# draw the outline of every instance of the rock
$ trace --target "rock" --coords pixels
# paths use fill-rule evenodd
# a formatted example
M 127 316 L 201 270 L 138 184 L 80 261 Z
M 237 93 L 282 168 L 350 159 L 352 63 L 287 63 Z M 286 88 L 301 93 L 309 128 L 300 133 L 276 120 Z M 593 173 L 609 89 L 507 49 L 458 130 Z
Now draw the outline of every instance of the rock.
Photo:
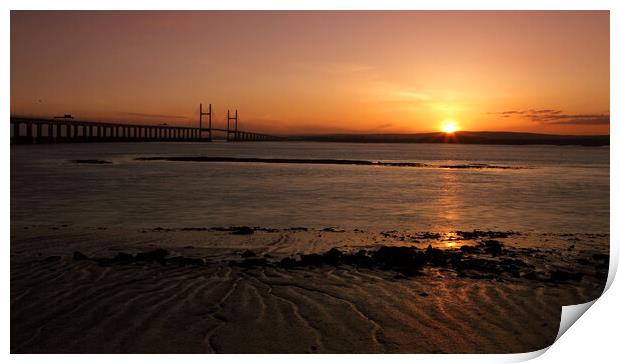
M 417 257 L 418 249 L 414 247 L 381 246 L 377 251 L 372 254 L 372 259 L 379 263 L 382 263 L 386 265 L 393 266 L 407 265 L 413 263 Z
M 426 257 L 424 253 L 419 251 L 414 247 L 398 247 L 384 246 L 372 254 L 372 259 L 373 263 L 381 268 L 389 270 L 395 270 L 407 275 L 419 274 L 420 269 L 426 264 Z
M 86 164 L 111 164 L 112 162 L 104 160 L 90 159 L 78 159 L 72 161 L 73 163 Z
M 458 264 L 459 261 L 463 259 L 463 254 L 464 253 L 459 250 L 455 250 L 451 251 L 443 251 L 444 255 L 446 256 L 447 264 L 452 264 L 450 265 Z
M 447 263 L 446 255 L 443 250 L 433 248 L 430 244 L 428 246 L 425 252 L 425 256 L 427 261 L 432 264 L 436 266 L 446 267 Z
M 266 259 L 262 258 L 248 258 L 240 262 L 234 262 L 233 265 L 235 265 L 243 267 L 247 267 L 264 266 L 270 265 L 268 261 Z
M 608 264 L 609 262 L 609 254 L 606 254 L 596 253 L 592 255 L 592 258 L 595 260 L 600 260 L 604 261 L 605 264 Z
M 250 227 L 246 226 L 242 226 L 240 227 L 236 227 L 232 228 L 231 234 L 238 235 L 250 235 L 254 233 L 254 229 Z
M 490 239 L 492 240 L 487 240 L 483 241 L 478 245 L 483 248 L 485 252 L 493 255 L 497 255 L 501 253 L 502 251 L 503 244 L 500 242 L 496 240 Z
M 464 245 L 460 247 L 460 250 L 464 253 L 472 254 L 473 253 L 479 253 L 479 251 L 480 251 L 478 247 L 468 245 Z
M 583 258 L 578 258 L 577 261 L 578 264 L 584 265 L 588 265 L 592 263 L 592 262 L 587 259 Z
M 597 279 L 602 280 L 606 280 L 607 276 L 607 271 L 601 272 L 603 271 L 596 271 L 595 276 Z
M 255 231 L 262 231 L 271 233 L 280 231 L 278 230 L 280 229 L 255 226 L 253 229 Z
M 535 280 L 537 279 L 537 275 L 536 272 L 532 271 L 530 271 L 522 275 L 523 278 L 530 280 Z
M 212 227 L 211 230 L 216 231 L 231 231 L 235 228 L 218 227 Z
M 241 254 L 241 257 L 246 258 L 252 257 L 256 257 L 256 255 L 253 251 L 249 250 L 247 250 Z
M 84 254 L 78 251 L 75 251 L 73 254 L 73 259 L 76 260 L 87 260 L 90 258 Z
M 133 255 L 127 253 L 121 252 L 119 252 L 112 260 L 114 261 L 112 262 L 123 263 L 127 263 L 135 261 Z
M 312 253 L 314 254 L 304 254 L 300 256 L 300 260 L 301 265 L 306 265 L 319 266 L 324 264 L 325 263 L 324 259 L 322 255 L 316 254 Z
M 164 258 L 170 254 L 169 251 L 160 248 L 155 250 L 139 253 L 135 255 L 134 260 L 136 261 L 157 261 L 161 262 Z
M 337 265 L 341 264 L 341 260 L 343 255 L 344 254 L 334 247 L 327 252 L 323 254 L 324 262 L 330 265 Z
M 583 277 L 583 273 L 579 272 L 570 272 L 562 270 L 555 270 L 550 272 L 550 280 L 553 282 L 577 281 L 581 281 Z
M 371 258 L 367 254 L 366 250 L 363 249 L 358 251 L 354 254 L 343 254 L 341 258 L 342 263 L 344 264 L 356 266 L 362 268 L 370 268 L 373 266 L 373 262 Z
M 208 231 L 212 229 L 205 227 L 204 227 L 188 227 L 180 229 L 183 231 Z
M 460 236 L 466 240 L 472 240 L 483 237 L 494 239 L 501 238 L 506 238 L 512 235 L 518 235 L 518 233 L 509 231 L 505 232 L 499 231 L 487 231 L 475 230 L 470 232 L 464 231 L 456 231 L 456 234 Z
M 410 235 L 409 237 L 416 240 L 434 240 L 439 239 L 441 238 L 441 234 L 437 233 L 425 232 L 421 232 L 414 235 Z
M 501 258 L 500 261 L 502 265 L 512 265 L 522 267 L 530 267 L 530 265 L 525 262 L 524 261 L 519 259 L 505 258 Z
M 297 265 L 298 262 L 290 257 L 284 257 L 278 264 L 284 268 L 291 268 Z
M 510 265 L 506 267 L 504 267 L 504 272 L 508 273 L 509 274 L 513 277 L 516 278 L 520 278 L 520 269 L 518 266 L 514 265 Z
M 165 263 L 171 263 L 176 264 L 182 266 L 202 266 L 206 265 L 206 263 L 204 259 L 200 258 L 193 258 L 181 256 L 176 256 L 178 257 L 174 257 L 166 259 L 165 258 Z
M 45 263 L 54 262 L 61 260 L 61 256 L 49 256 L 45 258 L 41 261 Z

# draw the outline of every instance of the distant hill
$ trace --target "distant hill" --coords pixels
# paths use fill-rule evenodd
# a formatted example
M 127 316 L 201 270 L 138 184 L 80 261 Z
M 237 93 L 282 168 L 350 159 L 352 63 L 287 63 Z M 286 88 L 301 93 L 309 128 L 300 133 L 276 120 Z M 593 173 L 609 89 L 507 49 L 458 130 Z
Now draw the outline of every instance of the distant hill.
M 570 145 L 593 146 L 603 146 L 611 144 L 609 135 L 561 135 L 526 133 L 510 132 L 479 132 L 461 131 L 450 134 L 446 134 L 441 132 L 431 133 L 403 134 L 340 134 L 306 135 L 290 136 L 286 138 L 290 140 L 328 142 L 380 143 L 443 143 L 466 144 L 497 144 L 520 145 L 534 144 L 545 145 Z

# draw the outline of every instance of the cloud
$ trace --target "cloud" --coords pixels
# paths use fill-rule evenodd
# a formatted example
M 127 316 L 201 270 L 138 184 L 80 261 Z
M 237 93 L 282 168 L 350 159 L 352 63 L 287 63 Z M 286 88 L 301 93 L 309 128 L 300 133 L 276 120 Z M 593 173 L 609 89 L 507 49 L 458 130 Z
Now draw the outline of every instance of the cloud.
M 549 114 L 550 115 L 560 114 L 562 112 L 561 110 L 549 109 L 543 109 L 539 110 L 531 109 L 526 112 L 523 113 L 525 113 L 534 114 L 532 115 L 537 115 L 541 114 L 545 115 Z
M 505 115 L 509 116 L 515 114 L 522 114 L 526 112 L 522 111 L 518 111 L 512 110 L 510 111 L 506 111 L 498 113 L 488 113 L 491 114 L 496 114 Z
M 595 115 L 556 115 L 559 117 L 556 119 L 552 119 L 545 122 L 547 124 L 577 124 L 602 125 L 610 123 L 610 116 L 607 114 L 600 114 Z
M 527 110 L 515 110 L 499 112 L 489 112 L 488 114 L 500 115 L 501 117 L 506 118 L 517 116 L 524 117 L 533 122 L 536 122 L 542 124 L 562 124 L 585 125 L 604 125 L 610 123 L 610 114 L 565 114 L 562 110 L 554 109 L 529 109 Z
M 394 125 L 391 123 L 383 123 L 385 124 L 381 124 L 371 129 L 371 131 L 378 131 L 392 128 Z

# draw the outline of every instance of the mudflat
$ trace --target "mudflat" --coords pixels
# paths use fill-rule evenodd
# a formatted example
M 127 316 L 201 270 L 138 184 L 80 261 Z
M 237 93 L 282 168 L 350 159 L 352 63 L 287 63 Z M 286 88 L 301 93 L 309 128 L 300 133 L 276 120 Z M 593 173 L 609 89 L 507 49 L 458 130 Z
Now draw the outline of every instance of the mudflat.
M 454 232 L 374 231 L 302 228 L 276 229 L 256 227 L 207 227 L 131 229 L 92 227 L 13 225 L 11 241 L 11 353 L 511 353 L 538 350 L 551 344 L 557 333 L 562 305 L 584 303 L 601 295 L 607 275 L 609 237 L 605 234 L 530 234 L 508 231 L 460 231 Z

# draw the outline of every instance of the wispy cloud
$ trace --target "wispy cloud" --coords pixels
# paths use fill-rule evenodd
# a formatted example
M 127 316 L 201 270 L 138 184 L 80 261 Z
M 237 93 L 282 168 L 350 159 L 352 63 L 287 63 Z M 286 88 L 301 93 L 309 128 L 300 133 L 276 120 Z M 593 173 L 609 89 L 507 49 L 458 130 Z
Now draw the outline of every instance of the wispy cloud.
M 371 131 L 376 132 L 374 131 L 379 131 L 383 130 L 390 129 L 395 126 L 391 123 L 386 123 L 378 125 L 370 130 Z
M 563 124 L 586 125 L 591 125 L 610 124 L 610 114 L 569 114 L 565 113 L 561 110 L 555 109 L 529 109 L 527 110 L 514 110 L 498 112 L 489 112 L 488 114 L 498 115 L 503 118 L 518 117 L 524 117 L 534 122 L 537 122 L 543 124 Z

